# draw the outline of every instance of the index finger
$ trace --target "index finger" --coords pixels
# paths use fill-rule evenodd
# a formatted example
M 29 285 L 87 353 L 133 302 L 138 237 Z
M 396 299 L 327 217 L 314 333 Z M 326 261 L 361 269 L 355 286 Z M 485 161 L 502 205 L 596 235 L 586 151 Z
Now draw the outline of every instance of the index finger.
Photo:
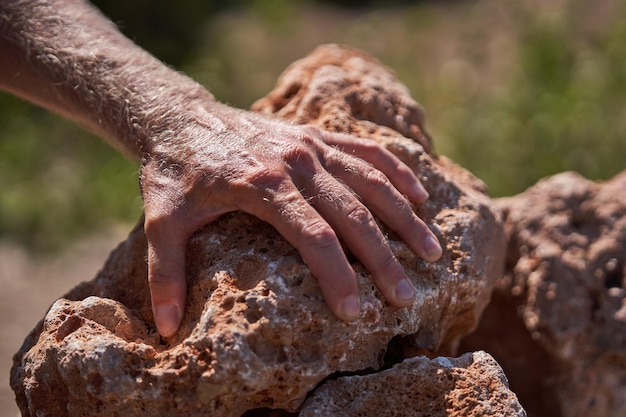
M 150 290 L 152 307 L 155 324 L 159 333 L 164 337 L 170 337 L 176 333 L 181 323 L 185 307 L 186 297 L 185 252 L 188 235 L 181 233 L 173 227 L 171 220 L 160 218 L 153 218 L 146 214 L 145 231 L 148 244 L 148 279 Z

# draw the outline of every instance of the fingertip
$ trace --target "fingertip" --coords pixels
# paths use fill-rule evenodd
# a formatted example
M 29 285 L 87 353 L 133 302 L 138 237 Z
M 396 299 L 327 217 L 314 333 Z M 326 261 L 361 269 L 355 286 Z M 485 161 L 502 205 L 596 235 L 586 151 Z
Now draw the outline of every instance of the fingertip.
M 153 315 L 154 322 L 160 335 L 164 337 L 171 337 L 177 332 L 183 317 L 185 307 L 187 286 L 185 272 L 185 250 L 184 239 L 178 240 L 179 236 L 174 236 L 169 240 L 169 244 L 165 244 L 163 239 L 159 240 L 153 239 L 148 243 L 148 281 L 150 290 Z
M 427 235 L 424 241 L 423 248 L 424 254 L 424 258 L 428 261 L 433 262 L 438 260 L 442 255 L 442 248 L 440 244 L 436 238 L 432 235 Z
M 160 335 L 167 338 L 176 334 L 180 325 L 182 319 L 182 315 L 179 307 L 173 304 L 165 304 L 163 305 L 158 305 L 153 307 L 154 320 L 158 331 Z
M 342 300 L 336 313 L 339 318 L 345 321 L 352 321 L 356 319 L 360 316 L 360 301 L 358 296 L 354 295 L 351 295 L 346 297 Z
M 399 307 L 407 307 L 413 304 L 416 295 L 414 287 L 407 279 L 402 279 L 396 286 L 394 290 L 394 295 L 396 303 Z

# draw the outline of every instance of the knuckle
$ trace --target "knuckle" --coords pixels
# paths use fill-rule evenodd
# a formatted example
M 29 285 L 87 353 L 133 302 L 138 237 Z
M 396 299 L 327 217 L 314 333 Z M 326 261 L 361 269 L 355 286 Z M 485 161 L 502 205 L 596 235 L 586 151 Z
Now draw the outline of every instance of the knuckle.
M 394 255 L 386 239 L 382 236 L 377 236 L 379 237 L 370 244 L 371 252 L 371 257 L 370 259 L 372 271 L 377 275 L 383 274 L 383 276 L 387 273 L 397 270 L 400 266 L 397 259 Z
M 295 174 L 302 175 L 307 178 L 312 176 L 319 170 L 320 162 L 317 153 L 308 147 L 302 144 L 294 144 L 284 148 L 274 161 L 264 163 L 256 167 L 248 169 L 237 178 L 233 178 L 233 183 L 245 187 L 250 186 L 257 189 L 265 189 L 276 190 L 282 188 L 284 184 L 291 181 L 291 177 Z
M 381 258 L 379 261 L 379 264 L 382 271 L 389 271 L 395 269 L 397 266 L 398 262 L 397 260 L 389 250 L 382 251 L 382 250 L 378 253 L 382 253 Z
M 297 162 L 304 158 L 310 157 L 312 153 L 311 148 L 307 143 L 299 143 L 285 148 L 283 152 L 283 158 L 287 161 L 293 161 Z
M 419 219 L 413 210 L 413 208 L 410 203 L 405 196 L 399 195 L 395 200 L 392 206 L 398 214 L 406 219 L 411 224 L 416 223 Z
M 159 286 L 171 284 L 174 280 L 173 277 L 167 275 L 154 272 L 151 272 L 148 277 L 148 280 L 149 284 Z
M 282 157 L 285 163 L 291 170 L 307 173 L 312 173 L 316 171 L 316 168 L 319 164 L 319 158 L 316 151 L 314 151 L 313 144 L 301 143 L 286 148 L 282 153 Z
M 304 227 L 302 231 L 302 243 L 307 246 L 322 249 L 334 248 L 338 242 L 337 236 L 333 229 L 328 224 L 321 220 L 311 222 Z
M 323 137 L 323 133 L 321 129 L 315 126 L 310 125 L 306 125 L 301 127 L 301 139 L 303 143 L 311 144 Z
M 367 172 L 365 177 L 366 183 L 369 188 L 373 188 L 378 189 L 385 188 L 387 189 L 392 187 L 391 183 L 387 177 L 380 171 L 376 169 L 370 168 Z
M 354 224 L 356 224 L 361 228 L 366 229 L 376 227 L 375 221 L 373 217 L 367 208 L 359 203 L 355 203 L 352 207 L 348 208 L 346 215 L 347 219 Z
M 285 174 L 278 170 L 265 167 L 249 172 L 243 176 L 241 183 L 244 185 L 249 185 L 257 189 L 278 190 L 284 184 L 287 178 Z

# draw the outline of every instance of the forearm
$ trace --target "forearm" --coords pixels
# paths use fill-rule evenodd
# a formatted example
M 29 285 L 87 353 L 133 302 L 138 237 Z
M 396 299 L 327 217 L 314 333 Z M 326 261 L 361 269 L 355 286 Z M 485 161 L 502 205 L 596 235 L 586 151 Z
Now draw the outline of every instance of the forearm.
M 106 139 L 123 152 L 138 158 L 151 149 L 154 142 L 158 142 L 174 124 L 183 125 L 189 121 L 180 120 L 181 109 L 190 108 L 197 102 L 205 104 L 213 98 L 206 90 L 190 79 L 174 71 L 124 37 L 111 22 L 90 5 L 81 0 L 1 0 L 0 8 L 0 87 L 21 97 L 75 120 Z

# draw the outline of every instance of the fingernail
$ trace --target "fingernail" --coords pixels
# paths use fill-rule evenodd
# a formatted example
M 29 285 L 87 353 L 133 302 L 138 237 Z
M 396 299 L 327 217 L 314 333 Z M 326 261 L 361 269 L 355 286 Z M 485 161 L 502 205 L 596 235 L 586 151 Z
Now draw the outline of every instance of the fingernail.
M 348 296 L 342 301 L 340 308 L 340 314 L 342 315 L 342 319 L 349 321 L 354 320 L 359 317 L 360 313 L 360 302 L 358 296 Z
M 179 312 L 178 308 L 174 305 L 163 305 L 155 308 L 155 318 L 154 316 L 155 323 L 160 334 L 164 337 L 169 337 L 174 335 L 178 329 L 179 319 Z
M 424 250 L 427 256 L 432 259 L 438 259 L 442 253 L 442 249 L 439 243 L 432 235 L 428 235 L 425 240 L 424 245 Z
M 398 283 L 395 288 L 395 297 L 398 302 L 410 302 L 414 299 L 415 295 L 415 291 L 412 284 L 408 280 L 404 279 Z

